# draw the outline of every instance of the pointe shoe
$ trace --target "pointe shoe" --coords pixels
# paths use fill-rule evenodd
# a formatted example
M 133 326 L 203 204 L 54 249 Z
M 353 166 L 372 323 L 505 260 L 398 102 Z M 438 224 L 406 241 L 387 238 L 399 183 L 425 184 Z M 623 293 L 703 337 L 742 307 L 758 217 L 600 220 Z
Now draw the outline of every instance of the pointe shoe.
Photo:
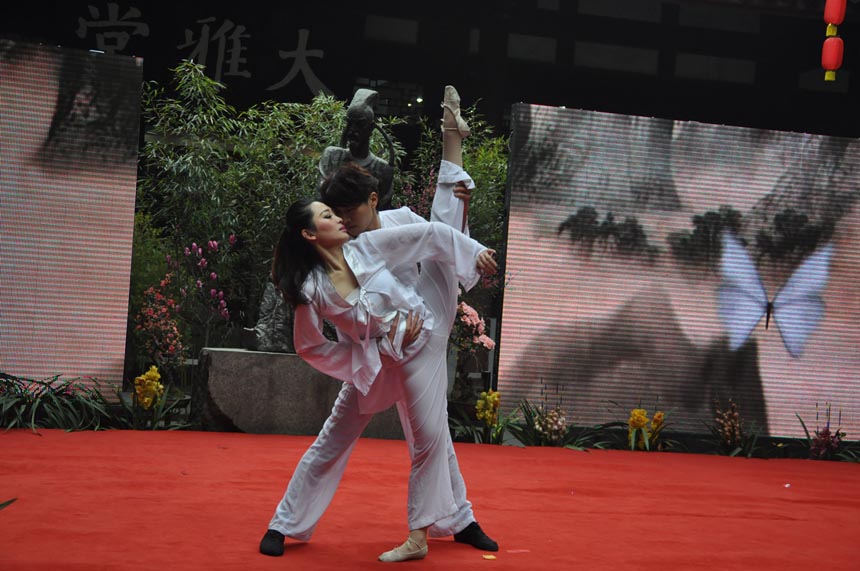
M 427 555 L 428 549 L 426 545 L 421 547 L 410 537 L 401 545 L 389 551 L 383 553 L 379 555 L 378 560 L 384 562 L 400 562 L 410 560 L 422 559 Z
M 456 127 L 445 127 L 444 115 L 442 121 L 443 125 L 442 130 L 457 130 L 462 138 L 466 138 L 471 133 L 470 128 L 466 121 L 462 118 L 460 108 L 460 97 L 455 87 L 447 84 L 444 91 L 443 101 L 440 106 L 444 109 L 449 110 L 453 116 L 456 122 Z

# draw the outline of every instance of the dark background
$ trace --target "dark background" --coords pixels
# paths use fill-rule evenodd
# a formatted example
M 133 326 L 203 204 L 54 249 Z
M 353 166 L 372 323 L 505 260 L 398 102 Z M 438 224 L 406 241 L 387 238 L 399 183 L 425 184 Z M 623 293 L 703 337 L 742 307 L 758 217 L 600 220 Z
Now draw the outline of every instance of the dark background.
M 224 2 L 219 0 L 184 2 L 69 0 L 61 2 L 5 2 L 0 11 L 0 35 L 83 49 L 99 49 L 144 57 L 144 79 L 168 83 L 170 68 L 196 51 L 195 61 L 206 64 L 208 74 L 227 84 L 226 100 L 240 109 L 267 100 L 309 102 L 316 84 L 300 73 L 290 82 L 271 90 L 285 79 L 296 60 L 278 53 L 296 51 L 302 29 L 307 31 L 306 50 L 322 50 L 306 59 L 309 69 L 334 96 L 347 102 L 357 87 L 377 88 L 382 98 L 378 113 L 437 115 L 443 86 L 450 82 L 459 88 L 466 106 L 480 99 L 478 110 L 503 133 L 507 131 L 511 104 L 521 102 L 753 127 L 857 137 L 860 133 L 856 104 L 858 88 L 852 84 L 852 68 L 860 50 L 860 24 L 853 0 L 839 34 L 845 41 L 845 61 L 834 83 L 824 83 L 820 60 L 825 27 L 822 17 L 824 0 L 601 0 L 512 0 L 449 3 L 392 1 L 338 2 Z M 585 65 L 578 59 L 580 41 L 656 52 L 656 67 L 648 72 L 622 71 Z M 743 60 L 755 70 L 748 78 L 692 79 L 677 74 L 679 53 Z M 539 37 L 555 43 L 548 61 L 510 54 L 511 34 Z M 708 27 L 690 23 L 690 13 L 710 21 Z M 416 95 L 427 99 L 422 105 L 415 102 Z

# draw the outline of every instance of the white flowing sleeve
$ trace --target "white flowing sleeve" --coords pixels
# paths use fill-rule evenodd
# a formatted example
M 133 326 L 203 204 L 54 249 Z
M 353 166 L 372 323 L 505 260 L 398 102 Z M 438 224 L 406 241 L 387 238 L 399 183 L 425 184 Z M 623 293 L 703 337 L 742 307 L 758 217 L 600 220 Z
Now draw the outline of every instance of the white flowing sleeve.
M 371 339 L 366 343 L 355 342 L 338 331 L 338 342 L 333 342 L 322 334 L 323 320 L 314 303 L 298 305 L 295 310 L 294 329 L 294 344 L 298 355 L 318 371 L 342 381 L 353 384 L 364 396 L 368 393 L 373 382 L 381 369 L 381 362 L 377 339 Z
M 467 172 L 461 167 L 449 161 L 441 160 L 436 188 L 431 208 L 431 221 L 437 221 L 452 227 L 459 231 L 462 227 L 464 234 L 469 235 L 468 220 L 463 224 L 465 210 L 463 201 L 455 196 L 453 192 L 456 183 L 463 181 L 470 190 L 475 188 L 474 182 Z
M 369 267 L 372 274 L 387 266 L 395 266 L 407 261 L 416 262 L 426 260 L 434 260 L 440 263 L 451 265 L 457 278 L 466 290 L 470 289 L 481 279 L 476 264 L 477 257 L 486 247 L 451 227 L 439 222 L 411 224 L 365 232 L 344 246 L 347 248 L 354 248 Z

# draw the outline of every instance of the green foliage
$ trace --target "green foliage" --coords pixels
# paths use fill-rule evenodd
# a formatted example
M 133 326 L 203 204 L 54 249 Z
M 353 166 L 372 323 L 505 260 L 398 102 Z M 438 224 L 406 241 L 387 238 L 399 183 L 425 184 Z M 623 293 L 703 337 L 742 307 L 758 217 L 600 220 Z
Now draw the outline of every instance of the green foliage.
M 842 461 L 860 463 L 860 442 L 856 441 L 851 442 L 843 441 L 841 446 L 839 452 L 835 454 L 835 458 Z
M 607 444 L 602 435 L 604 429 L 603 425 L 587 426 L 576 426 L 567 424 L 564 411 L 559 407 L 547 410 L 544 406 L 533 405 L 525 398 L 518 406 L 515 412 L 523 416 L 507 428 L 511 436 L 524 446 L 552 446 L 580 450 L 591 448 L 604 449 Z
M 507 428 L 515 421 L 515 413 L 502 418 L 498 417 L 499 412 L 500 396 L 498 392 L 490 389 L 481 393 L 474 405 L 467 411 L 460 409 L 460 414 L 450 418 L 450 426 L 454 433 L 454 437 L 463 438 L 476 443 L 503 444 Z
M 481 401 L 486 393 L 482 393 L 482 397 L 474 408 L 478 410 L 478 423 L 472 414 L 473 410 L 453 415 L 448 420 L 455 437 L 476 443 L 497 444 L 516 442 L 524 446 L 551 446 L 582 450 L 589 448 L 605 448 L 609 442 L 603 439 L 604 425 L 581 427 L 569 425 L 566 421 L 564 412 L 559 406 L 548 410 L 543 406 L 535 406 L 525 399 L 510 413 L 499 418 L 493 418 L 492 422 L 481 422 Z
M 463 140 L 463 164 L 477 186 L 471 196 L 469 210 L 470 235 L 490 248 L 500 250 L 503 245 L 503 232 L 505 216 L 505 191 L 507 178 L 508 138 L 495 135 L 492 128 L 477 112 L 477 104 L 461 110 L 471 129 L 471 135 Z M 413 184 L 420 189 L 435 189 L 435 178 L 441 159 L 441 137 L 437 121 L 422 118 L 420 124 L 421 132 L 417 148 L 411 160 L 411 169 L 414 173 Z M 395 204 L 413 206 L 414 196 L 403 196 L 408 187 L 395 187 Z M 421 216 L 430 214 L 418 211 Z
M 375 122 L 386 134 L 391 143 L 394 154 L 394 175 L 392 183 L 392 189 L 394 197 L 404 189 L 415 184 L 415 177 L 412 171 L 408 171 L 403 168 L 404 159 L 406 158 L 407 152 L 400 141 L 392 134 L 396 129 L 408 123 L 407 119 L 394 116 L 377 116 Z M 392 164 L 389 157 L 389 151 L 385 138 L 377 129 L 373 129 L 370 141 L 370 152 Z M 343 116 L 345 117 L 345 110 Z
M 318 161 L 326 146 L 339 144 L 345 121 L 344 103 L 327 96 L 318 96 L 309 104 L 267 101 L 239 113 L 223 99 L 225 86 L 204 75 L 202 66 L 185 61 L 173 70 L 172 93 L 152 82 L 145 85 L 142 110 L 148 134 L 141 154 L 138 190 L 138 208 L 165 239 L 172 259 L 182 261 L 185 248 L 194 243 L 203 245 L 216 240 L 223 248 L 218 255 L 217 286 L 204 282 L 205 294 L 213 287 L 224 292 L 229 321 L 218 320 L 222 307 L 213 316 L 208 299 L 190 298 L 182 301 L 190 356 L 196 355 L 204 344 L 224 345 L 237 338 L 236 328 L 254 325 L 269 272 L 273 247 L 281 231 L 286 208 L 297 198 L 316 194 L 320 177 Z M 378 122 L 392 140 L 396 164 L 406 152 L 388 132 L 404 121 L 398 118 L 379 118 Z M 371 139 L 371 151 L 389 160 L 388 146 L 382 134 L 376 129 Z M 155 259 L 164 254 L 162 243 L 150 239 L 139 247 L 158 251 L 140 254 L 143 260 Z M 394 185 L 407 184 L 411 178 L 397 168 Z M 187 288 L 180 270 L 175 283 Z M 161 276 L 169 269 L 164 263 Z
M 670 234 L 667 239 L 672 254 L 678 261 L 689 264 L 701 264 L 712 269 L 716 268 L 720 258 L 722 246 L 721 241 L 722 232 L 728 230 L 736 234 L 740 232 L 742 216 L 740 212 L 728 206 L 721 206 L 718 211 L 709 211 L 702 215 L 692 216 L 693 230 L 677 232 Z
M 164 390 L 164 394 L 148 409 L 143 408 L 133 392 L 129 398 L 125 394 L 121 395 L 120 403 L 124 414 L 117 416 L 117 421 L 120 427 L 138 430 L 177 430 L 189 428 L 190 424 L 186 419 L 184 410 L 188 405 L 188 397 L 168 384 Z
M 514 412 L 501 418 L 495 423 L 489 426 L 484 423 L 476 423 L 470 418 L 449 417 L 449 425 L 453 432 L 455 438 L 462 439 L 475 443 L 495 444 L 500 445 L 504 443 L 506 434 L 511 428 L 517 426 L 518 418 L 517 411 Z
M 756 453 L 758 439 L 761 433 L 754 422 L 748 430 L 740 414 L 739 405 L 730 398 L 725 409 L 719 402 L 714 401 L 715 415 L 713 423 L 705 423 L 713 438 L 710 443 L 717 454 L 731 456 L 742 456 L 750 458 Z
M 29 428 L 35 432 L 39 428 L 56 428 L 71 430 L 102 429 L 111 419 L 109 405 L 97 386 L 87 386 L 81 383 L 79 378 L 62 380 L 57 376 L 44 380 L 33 380 L 0 373 L 0 427 L 5 429 L 20 428 Z
M 574 426 L 566 422 L 561 407 L 547 408 L 546 399 L 538 406 L 524 399 L 509 414 L 491 422 L 481 422 L 481 404 L 480 399 L 474 408 L 453 410 L 449 420 L 454 437 L 471 442 L 491 444 L 516 444 L 524 446 L 556 446 L 579 450 L 604 449 L 711 453 L 750 458 L 803 458 L 860 462 L 860 441 L 847 441 L 841 429 L 831 429 L 828 406 L 824 427 L 811 432 L 803 420 L 798 416 L 807 438 L 763 438 L 754 423 L 748 430 L 744 430 L 737 406 L 731 399 L 723 411 L 715 401 L 715 423 L 707 425 L 713 438 L 705 439 L 700 435 L 672 433 L 667 432 L 669 413 L 656 412 L 650 419 L 646 410 L 640 408 L 628 409 L 613 401 L 609 412 L 616 416 L 630 413 L 626 421 L 613 421 L 591 426 Z
M 180 308 L 169 290 L 174 276 L 173 273 L 168 273 L 158 284 L 145 289 L 138 311 L 134 316 L 133 338 L 136 349 L 135 370 L 145 367 L 148 362 L 155 362 L 158 367 L 176 370 L 183 364 L 186 357 L 182 335 L 176 314 Z
M 35 432 L 39 429 L 61 429 L 69 431 L 118 428 L 151 429 L 172 429 L 187 428 L 181 409 L 187 405 L 187 397 L 169 389 L 149 410 L 144 410 L 135 402 L 129 403 L 124 394 L 120 393 L 120 405 L 108 402 L 97 380 L 91 378 L 93 385 L 84 385 L 80 378 L 62 379 L 57 376 L 43 380 L 36 380 L 0 373 L 0 428 L 5 429 L 29 428 Z
M 193 242 L 187 245 L 178 259 L 170 259 L 172 272 L 162 283 L 169 302 L 175 299 L 181 304 L 179 313 L 182 321 L 186 326 L 184 336 L 186 344 L 194 348 L 194 355 L 201 346 L 222 346 L 229 336 L 230 313 L 233 308 L 232 303 L 228 303 L 228 287 L 236 282 L 228 278 L 234 274 L 240 256 L 231 245 L 232 234 L 225 243 L 220 243 L 216 240 Z M 161 367 L 159 359 L 152 360 Z
M 542 407 L 533 405 L 525 399 L 517 406 L 522 415 L 522 422 L 517 423 L 510 431 L 513 437 L 526 446 L 550 446 L 561 445 L 560 439 L 566 431 L 566 427 L 560 427 L 559 430 L 553 431 L 556 438 L 552 438 L 548 432 L 543 429 L 541 421 L 546 414 Z
M 166 266 L 166 257 L 171 251 L 170 244 L 163 236 L 161 230 L 152 225 L 151 217 L 142 212 L 136 212 L 134 219 L 134 224 L 126 337 L 129 341 L 126 346 L 126 366 L 136 369 L 141 368 L 152 359 L 144 345 L 136 340 L 135 321 L 139 311 L 144 305 L 144 293 L 148 288 L 156 286 L 164 278 Z
M 823 428 L 816 427 L 812 434 L 799 414 L 795 414 L 804 431 L 806 439 L 796 441 L 805 451 L 808 458 L 815 460 L 832 460 L 838 458 L 856 461 L 856 455 L 850 452 L 846 455 L 846 448 L 844 441 L 846 434 L 839 428 L 831 429 L 831 407 L 829 402 L 826 406 L 826 422 Z M 818 407 L 816 403 L 816 425 L 818 425 Z
M 151 217 L 143 212 L 137 212 L 134 218 L 134 227 L 130 281 L 129 308 L 139 308 L 143 297 L 143 293 L 146 289 L 159 283 L 164 276 L 166 266 L 165 262 L 166 256 L 172 252 L 169 242 L 163 235 L 161 230 L 152 225 Z
M 667 421 L 672 411 L 662 411 L 659 406 L 659 402 L 655 402 L 653 409 L 655 412 L 649 418 L 648 411 L 642 407 L 641 402 L 631 409 L 613 400 L 607 401 L 612 405 L 609 410 L 614 417 L 627 417 L 624 421 L 614 421 L 600 426 L 610 437 L 607 443 L 612 443 L 611 447 L 624 448 L 631 450 L 662 451 L 678 448 L 680 444 L 675 440 L 668 439 L 664 434 L 665 429 L 671 424 Z
M 337 140 L 342 105 L 330 98 L 319 97 L 309 105 L 268 102 L 239 114 L 224 100 L 221 91 L 225 88 L 203 74 L 202 66 L 184 62 L 173 71 L 177 97 L 169 97 L 161 87 L 147 83 L 144 99 L 144 113 L 148 134 L 142 154 L 138 198 L 139 208 L 150 215 L 155 226 L 163 230 L 172 243 L 174 259 L 193 242 L 205 243 L 213 239 L 225 245 L 233 234 L 242 253 L 220 269 L 224 289 L 228 294 L 234 318 L 251 324 L 266 280 L 273 246 L 281 229 L 283 214 L 292 200 L 315 193 L 318 176 L 319 141 Z
M 3 509 L 7 507 L 16 501 L 17 498 L 13 498 L 11 499 L 0 503 L 0 509 Z
M 470 236 L 491 248 L 500 252 L 504 245 L 505 201 L 507 177 L 508 147 L 508 138 L 504 136 L 495 136 L 489 124 L 473 108 L 468 108 L 466 114 L 472 130 L 471 135 L 463 141 L 463 164 L 476 183 L 476 191 L 471 195 L 469 214 Z

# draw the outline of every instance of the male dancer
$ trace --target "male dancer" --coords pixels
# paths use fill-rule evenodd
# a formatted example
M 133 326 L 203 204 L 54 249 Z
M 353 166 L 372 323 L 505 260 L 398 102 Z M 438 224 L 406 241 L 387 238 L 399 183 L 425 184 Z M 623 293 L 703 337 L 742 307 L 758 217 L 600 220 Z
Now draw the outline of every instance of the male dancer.
M 285 535 L 300 540 L 309 539 L 319 519 L 330 502 L 353 448 L 372 415 L 362 414 L 353 403 L 352 386 L 346 384 L 319 436 L 298 467 L 260 545 L 261 553 L 274 556 L 283 555 Z M 453 87 L 448 87 L 443 105 L 447 112 L 443 115 L 443 161 L 433 205 L 432 218 L 464 231 L 469 193 L 474 184 L 462 168 L 461 141 L 469 130 L 459 115 L 459 97 Z M 393 211 L 377 212 L 376 180 L 357 165 L 348 165 L 338 169 L 322 186 L 323 199 L 348 204 L 349 220 L 343 221 L 352 236 L 378 228 L 425 221 L 406 208 Z M 429 528 L 429 535 L 435 537 L 454 535 L 455 541 L 469 544 L 486 551 L 498 551 L 498 544 L 486 535 L 475 520 L 449 435 L 446 431 L 450 480 L 457 511 Z M 451 270 L 433 262 L 422 264 L 423 280 L 418 280 L 418 267 L 412 263 L 392 270 L 403 283 L 410 285 L 427 284 L 428 291 L 418 291 L 423 295 L 446 296 L 456 306 L 457 282 L 443 273 Z M 416 542 L 411 538 L 402 545 L 379 556 L 382 561 L 402 561 L 421 558 L 426 554 L 426 535 Z M 397 404 L 407 442 L 412 442 L 410 424 L 404 415 L 406 407 Z M 325 474 L 311 475 L 303 465 L 317 466 L 322 458 Z M 452 310 L 448 325 L 450 330 L 456 312 Z M 336 194 L 342 194 L 347 198 L 337 199 Z

